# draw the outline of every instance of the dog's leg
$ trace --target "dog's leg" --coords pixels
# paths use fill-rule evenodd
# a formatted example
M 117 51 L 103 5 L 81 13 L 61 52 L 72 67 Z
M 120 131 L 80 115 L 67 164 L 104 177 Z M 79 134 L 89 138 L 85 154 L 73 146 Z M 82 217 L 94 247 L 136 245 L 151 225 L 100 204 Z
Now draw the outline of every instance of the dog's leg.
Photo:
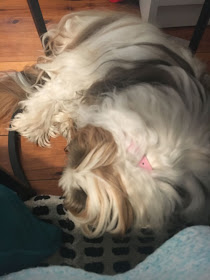
M 21 102 L 20 104 L 23 109 L 22 113 L 17 114 L 11 123 L 11 130 L 14 130 L 18 132 L 23 136 L 29 139 L 29 141 L 33 142 L 41 146 L 50 146 L 50 137 L 55 137 L 60 134 L 64 136 L 69 143 L 71 136 L 71 131 L 73 127 L 72 115 L 73 113 L 72 106 L 68 106 L 70 111 L 66 112 L 65 103 L 61 98 L 57 100 L 49 97 L 49 95 L 43 93 L 41 96 L 39 93 Z
M 56 125 L 56 129 L 59 135 L 62 135 L 67 140 L 68 144 L 69 144 L 73 133 L 75 128 L 75 124 L 72 118 L 68 112 L 60 112 L 54 116 L 53 119 L 53 123 L 55 127 Z

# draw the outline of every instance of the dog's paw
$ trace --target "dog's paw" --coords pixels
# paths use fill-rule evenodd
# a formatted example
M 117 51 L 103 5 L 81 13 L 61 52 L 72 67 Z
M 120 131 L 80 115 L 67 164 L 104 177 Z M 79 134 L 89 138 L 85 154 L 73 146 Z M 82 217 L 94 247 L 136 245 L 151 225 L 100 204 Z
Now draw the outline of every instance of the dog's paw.
M 50 127 L 47 125 L 47 121 L 42 120 L 39 118 L 32 118 L 34 117 L 27 113 L 22 112 L 16 115 L 14 119 L 11 122 L 10 130 L 15 131 L 17 131 L 20 135 L 25 137 L 31 142 L 35 143 L 40 146 L 43 147 L 49 147 L 50 145 L 50 139 L 51 137 L 55 137 L 59 133 L 58 132 L 54 126 Z
M 58 114 L 54 116 L 54 120 L 53 121 L 54 127 L 56 127 L 57 132 L 65 138 L 67 138 L 66 139 L 68 143 L 71 141 L 72 133 L 73 129 L 74 131 L 74 123 L 72 119 L 69 115 L 68 113 L 60 112 Z

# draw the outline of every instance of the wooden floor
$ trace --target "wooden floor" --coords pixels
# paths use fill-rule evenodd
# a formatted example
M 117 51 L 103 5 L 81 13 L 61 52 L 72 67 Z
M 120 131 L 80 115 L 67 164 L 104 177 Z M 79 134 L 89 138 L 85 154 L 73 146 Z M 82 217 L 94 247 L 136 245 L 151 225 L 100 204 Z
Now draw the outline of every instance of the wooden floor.
M 42 48 L 28 8 L 26 0 L 1 0 L 0 7 L 0 71 L 15 70 L 20 70 L 26 65 L 34 64 L 38 56 L 42 54 Z M 52 140 L 52 148 L 40 148 L 28 142 L 24 139 L 21 139 L 22 156 L 22 160 L 25 172 L 32 185 L 39 193 L 52 194 L 60 194 L 61 192 L 57 185 L 60 174 L 65 163 L 65 154 L 63 150 L 65 146 L 65 140 L 60 137 Z M 127 3 L 134 12 L 139 12 L 138 1 L 132 0 L 117 4 L 111 3 L 107 0 L 69 0 L 39 0 L 45 21 L 48 27 L 52 24 L 59 21 L 62 16 L 72 11 L 87 9 L 101 8 L 105 7 L 111 9 L 117 9 L 122 8 L 127 9 Z M 6 129 L 0 126 L 0 165 L 12 173 L 11 167 L 9 161 L 7 144 L 8 138 Z M 197 56 L 207 63 L 209 71 L 210 69 L 210 27 L 208 27 L 203 38 L 198 51 Z M 183 28 L 164 29 L 166 33 L 188 40 L 191 38 L 193 27 Z

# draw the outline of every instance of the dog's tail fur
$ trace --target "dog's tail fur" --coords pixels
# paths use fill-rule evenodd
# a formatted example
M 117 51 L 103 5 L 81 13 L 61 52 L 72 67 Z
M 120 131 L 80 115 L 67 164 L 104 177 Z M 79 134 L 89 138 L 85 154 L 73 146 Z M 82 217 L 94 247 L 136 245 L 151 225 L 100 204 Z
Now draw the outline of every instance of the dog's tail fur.
M 8 125 L 13 113 L 15 112 L 18 107 L 18 103 L 26 98 L 28 94 L 32 93 L 37 85 L 43 84 L 41 70 L 34 67 L 35 66 L 26 67 L 22 72 L 14 72 L 0 73 L 0 125 Z

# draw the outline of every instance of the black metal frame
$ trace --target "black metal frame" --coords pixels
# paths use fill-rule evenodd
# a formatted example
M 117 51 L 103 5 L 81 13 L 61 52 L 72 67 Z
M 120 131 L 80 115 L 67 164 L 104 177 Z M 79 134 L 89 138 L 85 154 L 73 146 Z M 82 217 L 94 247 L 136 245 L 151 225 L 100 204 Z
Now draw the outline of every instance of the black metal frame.
M 191 50 L 193 54 L 195 54 L 197 50 L 204 33 L 205 30 L 208 24 L 208 22 L 210 18 L 210 0 L 205 0 L 199 17 L 196 25 L 189 45 L 189 49 Z
M 13 176 L 10 175 L 7 171 L 2 168 L 0 168 L 0 184 L 1 184 L 9 188 L 15 192 L 17 193 L 17 194 L 23 201 L 27 200 L 36 195 L 36 193 L 33 189 L 28 187 L 23 184 L 23 181 L 21 181 L 17 178 Z
M 43 16 L 41 10 L 38 0 L 27 0 L 28 5 L 37 31 L 40 38 L 41 40 L 42 35 L 47 32 L 47 30 Z
M 24 185 L 24 189 L 27 193 L 28 197 L 32 196 L 36 193 L 32 189 L 25 175 L 21 164 L 20 157 L 20 135 L 16 132 L 10 131 L 9 134 L 8 140 L 9 156 L 13 171 L 15 175 Z M 201 13 L 198 20 L 192 37 L 190 42 L 189 47 L 193 54 L 195 53 L 198 47 L 201 40 L 210 17 L 210 0 L 205 0 L 202 9 Z M 29 8 L 35 24 L 38 34 L 41 40 L 43 34 L 47 31 L 46 27 L 41 10 L 39 4 L 38 0 L 27 0 Z M 12 116 L 14 117 L 17 112 Z
M 8 138 L 8 149 L 10 162 L 15 178 L 11 177 L 2 170 L 0 170 L 0 174 L 1 178 L 0 182 L 12 189 L 24 200 L 30 199 L 32 197 L 36 195 L 36 194 L 35 190 L 33 190 L 30 184 L 25 175 L 21 162 L 21 154 L 20 156 L 21 148 L 20 135 L 15 131 L 9 131 Z M 12 119 L 14 118 L 16 114 L 21 112 L 21 110 L 18 110 L 13 114 Z

